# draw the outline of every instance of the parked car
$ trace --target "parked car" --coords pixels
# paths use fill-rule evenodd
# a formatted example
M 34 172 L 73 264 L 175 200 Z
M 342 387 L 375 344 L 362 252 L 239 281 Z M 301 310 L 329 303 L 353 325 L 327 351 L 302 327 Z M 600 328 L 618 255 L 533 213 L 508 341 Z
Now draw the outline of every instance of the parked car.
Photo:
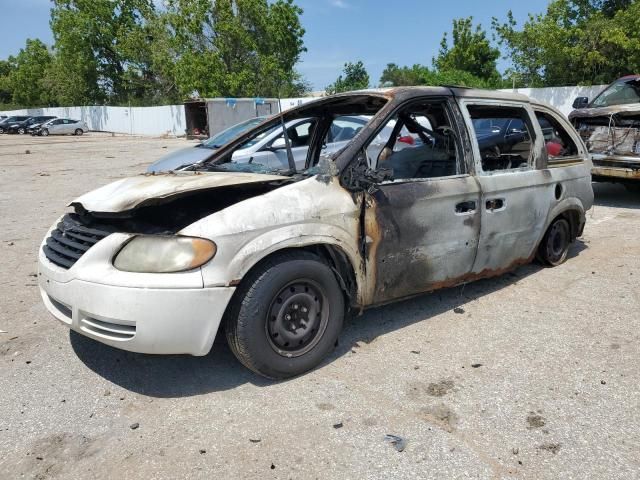
M 631 190 L 640 192 L 640 75 L 630 75 L 622 78 L 614 82 L 590 102 L 587 97 L 580 97 L 575 100 L 573 105 L 575 109 L 569 116 L 571 121 L 582 137 L 592 155 L 594 167 L 592 172 L 594 181 L 618 182 L 624 184 Z
M 14 125 L 16 125 L 30 118 L 29 116 L 11 116 L 1 121 L 0 122 L 0 134 L 7 133 L 7 130 Z
M 89 130 L 89 129 L 85 121 L 63 118 L 56 118 L 45 123 L 37 130 L 32 133 L 35 135 L 45 136 L 52 135 L 64 135 L 68 134 L 73 135 L 82 135 Z
M 54 116 L 34 116 L 28 118 L 25 120 L 9 125 L 6 129 L 6 133 L 11 134 L 27 134 L 30 130 L 36 126 L 40 126 L 41 124 L 53 119 L 58 118 Z
M 0 122 L 6 119 L 7 118 L 9 117 L 5 115 L 0 115 Z
M 577 132 L 557 110 L 517 94 L 445 87 L 417 87 L 334 95 L 304 105 L 283 113 L 286 124 L 303 119 L 309 123 L 303 132 L 309 138 L 304 168 L 263 157 L 238 161 L 235 154 L 279 127 L 280 117 L 271 118 L 219 148 L 210 158 L 187 171 L 137 176 L 116 181 L 77 198 L 46 234 L 39 252 L 39 287 L 46 308 L 63 324 L 82 335 L 117 348 L 142 353 L 207 355 L 221 327 L 235 356 L 250 369 L 269 378 L 287 378 L 315 368 L 335 346 L 346 314 L 429 291 L 501 274 L 536 258 L 545 265 L 558 266 L 567 259 L 571 242 L 581 235 L 593 200 L 589 155 Z M 523 122 L 518 144 L 501 137 L 482 147 L 483 130 L 473 127 L 501 119 Z M 329 155 L 324 154 L 343 118 L 372 118 L 343 148 Z M 552 125 L 565 149 L 548 154 L 540 118 Z M 403 128 L 420 141 L 396 149 Z
M 238 124 L 224 131 L 200 144 L 173 152 L 161 158 L 146 169 L 148 173 L 176 170 L 182 170 L 196 164 L 202 163 L 212 156 L 216 151 L 227 143 L 248 130 L 265 121 L 268 117 L 258 117 Z M 281 123 L 262 133 L 260 137 L 247 142 L 234 152 L 234 161 L 238 163 L 251 162 L 267 165 L 287 165 L 287 160 L 286 144 Z M 332 125 L 327 141 L 323 146 L 323 153 L 330 154 L 335 152 L 345 146 L 369 121 L 369 117 L 343 116 Z M 297 168 L 303 168 L 306 160 L 309 143 L 311 139 L 309 133 L 312 129 L 315 119 L 297 119 L 286 123 L 288 135 L 291 141 L 292 151 Z
M 164 156 L 152 164 L 147 169 L 147 173 L 177 170 L 195 164 L 199 163 L 207 159 L 219 148 L 241 134 L 265 121 L 267 117 L 260 116 L 243 121 L 211 137 L 207 140 L 201 143 L 172 152 Z

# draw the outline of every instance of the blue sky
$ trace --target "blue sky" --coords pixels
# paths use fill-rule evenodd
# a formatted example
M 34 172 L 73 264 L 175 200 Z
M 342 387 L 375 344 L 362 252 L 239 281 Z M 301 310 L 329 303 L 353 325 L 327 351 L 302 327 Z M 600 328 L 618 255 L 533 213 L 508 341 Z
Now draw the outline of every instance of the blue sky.
M 493 16 L 503 19 L 510 8 L 519 22 L 526 19 L 528 13 L 542 13 L 546 8 L 549 0 L 450 0 L 446 1 L 422 0 L 296 0 L 304 10 L 302 21 L 306 30 L 305 43 L 308 50 L 297 69 L 310 81 L 314 89 L 321 90 L 336 79 L 346 61 L 362 60 L 370 73 L 372 84 L 377 84 L 384 67 L 391 62 L 401 65 L 412 65 L 416 63 L 431 65 L 431 59 L 437 53 L 443 33 L 450 30 L 453 18 L 472 16 L 488 30 Z M 0 18 L 0 58 L 4 58 L 19 51 L 27 38 L 39 38 L 49 44 L 53 43 L 49 24 L 50 0 L 1 0 Z

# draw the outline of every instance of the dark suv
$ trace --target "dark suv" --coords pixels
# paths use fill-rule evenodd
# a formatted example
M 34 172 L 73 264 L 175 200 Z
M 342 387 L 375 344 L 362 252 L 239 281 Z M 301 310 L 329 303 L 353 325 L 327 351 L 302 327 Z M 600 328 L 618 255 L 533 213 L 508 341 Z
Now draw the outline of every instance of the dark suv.
M 0 122 L 0 134 L 6 133 L 9 128 L 31 118 L 30 116 L 11 116 Z
M 11 134 L 25 134 L 29 132 L 33 129 L 39 128 L 41 124 L 52 119 L 57 118 L 54 116 L 34 116 L 20 122 L 13 123 L 6 128 L 6 133 Z

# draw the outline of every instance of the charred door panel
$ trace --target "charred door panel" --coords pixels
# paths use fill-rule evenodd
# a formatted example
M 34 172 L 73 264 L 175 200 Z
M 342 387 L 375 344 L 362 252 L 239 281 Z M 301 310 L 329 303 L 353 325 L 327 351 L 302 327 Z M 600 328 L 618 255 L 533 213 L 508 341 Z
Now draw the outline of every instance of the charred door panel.
M 482 191 L 482 225 L 478 253 L 473 269 L 473 273 L 500 271 L 519 264 L 526 263 L 531 260 L 538 242 L 542 236 L 548 213 L 555 200 L 553 178 L 548 170 L 529 170 L 527 171 L 515 171 L 499 174 L 478 176 Z
M 480 230 L 480 215 L 479 211 L 480 191 L 476 180 L 470 176 L 455 177 L 383 184 L 372 194 L 367 194 L 364 216 L 365 222 L 365 252 L 367 272 L 372 282 L 372 303 L 380 303 L 449 285 L 455 284 L 471 271 L 476 254 Z

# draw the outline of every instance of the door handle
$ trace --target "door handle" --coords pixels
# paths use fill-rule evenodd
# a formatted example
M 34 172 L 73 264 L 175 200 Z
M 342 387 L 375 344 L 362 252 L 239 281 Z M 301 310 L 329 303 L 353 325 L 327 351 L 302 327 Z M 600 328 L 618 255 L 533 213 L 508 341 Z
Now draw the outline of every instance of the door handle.
M 467 201 L 456 204 L 455 209 L 455 213 L 459 214 L 472 213 L 476 210 L 476 202 L 474 201 Z
M 504 209 L 505 205 L 505 203 L 504 199 L 499 198 L 495 198 L 493 199 L 488 199 L 486 202 L 486 209 L 490 211 L 500 210 Z

